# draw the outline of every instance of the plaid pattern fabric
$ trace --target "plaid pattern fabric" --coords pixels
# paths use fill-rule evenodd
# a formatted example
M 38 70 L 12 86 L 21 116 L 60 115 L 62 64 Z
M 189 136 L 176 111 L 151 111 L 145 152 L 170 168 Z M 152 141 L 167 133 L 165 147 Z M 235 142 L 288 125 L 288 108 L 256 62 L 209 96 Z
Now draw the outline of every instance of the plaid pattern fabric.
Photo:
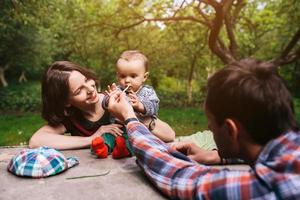
M 12 173 L 18 176 L 33 177 L 37 178 L 51 176 L 62 172 L 80 163 L 76 157 L 71 157 L 66 159 L 62 153 L 52 148 L 46 147 L 41 147 L 36 149 L 23 149 L 12 158 L 8 165 L 7 169 Z
M 183 154 L 174 151 L 148 131 L 145 126 L 138 122 L 132 122 L 127 125 L 129 138 L 134 150 L 139 165 L 151 181 L 165 194 L 170 198 L 179 199 L 220 199 L 224 200 L 245 199 L 300 199 L 300 137 L 299 133 L 291 132 L 285 134 L 271 141 L 261 152 L 254 166 L 248 171 L 243 171 L 224 169 L 216 169 L 212 167 L 195 163 Z

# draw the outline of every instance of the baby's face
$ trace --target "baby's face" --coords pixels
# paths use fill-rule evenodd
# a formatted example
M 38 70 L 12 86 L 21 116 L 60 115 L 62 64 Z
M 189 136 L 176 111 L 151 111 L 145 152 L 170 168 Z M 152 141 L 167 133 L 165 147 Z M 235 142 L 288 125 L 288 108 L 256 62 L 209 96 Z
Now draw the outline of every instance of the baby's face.
M 141 86 L 146 80 L 148 76 L 148 72 L 145 71 L 145 69 L 144 62 L 140 60 L 132 60 L 128 61 L 123 59 L 120 59 L 117 63 L 117 73 L 118 81 L 120 85 L 123 89 L 127 87 L 128 86 L 130 86 L 129 90 L 135 91 L 136 93 Z

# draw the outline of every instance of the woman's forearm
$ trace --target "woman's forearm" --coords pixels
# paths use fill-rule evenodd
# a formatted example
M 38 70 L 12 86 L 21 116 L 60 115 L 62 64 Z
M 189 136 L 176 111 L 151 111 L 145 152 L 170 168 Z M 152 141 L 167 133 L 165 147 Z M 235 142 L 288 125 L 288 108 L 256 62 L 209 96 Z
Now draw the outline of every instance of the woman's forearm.
M 39 129 L 31 138 L 29 142 L 29 147 L 32 148 L 36 148 L 42 146 L 46 146 L 62 150 L 71 149 L 85 148 L 89 146 L 92 138 L 90 137 L 70 136 L 64 135 L 65 127 L 61 126 L 55 128 L 47 125 Z
M 72 136 L 61 135 L 49 133 L 45 133 L 37 135 L 36 135 L 31 138 L 29 143 L 29 147 L 32 148 L 36 148 L 42 146 L 46 146 L 62 150 L 73 149 L 85 148 L 89 146 L 91 142 L 88 137 Z

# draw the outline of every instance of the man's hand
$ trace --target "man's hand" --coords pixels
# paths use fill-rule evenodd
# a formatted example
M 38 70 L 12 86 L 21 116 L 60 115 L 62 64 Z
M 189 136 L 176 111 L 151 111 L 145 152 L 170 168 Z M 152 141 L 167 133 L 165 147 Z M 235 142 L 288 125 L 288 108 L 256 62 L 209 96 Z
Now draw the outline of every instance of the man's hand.
M 108 105 L 108 109 L 111 114 L 122 121 L 124 121 L 129 118 L 136 118 L 132 105 L 127 101 L 125 93 L 120 91 L 115 91 L 110 94 L 110 97 Z
M 181 142 L 177 143 L 171 144 L 171 147 L 180 152 L 188 156 L 189 158 L 194 160 L 202 164 L 218 164 L 222 161 L 221 160 L 217 151 L 213 150 L 204 150 L 199 147 L 195 144 L 191 142 Z

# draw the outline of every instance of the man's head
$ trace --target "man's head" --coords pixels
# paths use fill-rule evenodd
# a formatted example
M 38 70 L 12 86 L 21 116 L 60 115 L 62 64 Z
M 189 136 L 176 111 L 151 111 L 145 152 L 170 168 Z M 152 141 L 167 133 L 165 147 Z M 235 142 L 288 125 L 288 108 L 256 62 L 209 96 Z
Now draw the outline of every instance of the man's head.
M 128 86 L 135 92 L 139 89 L 142 84 L 147 80 L 149 74 L 148 69 L 148 60 L 145 55 L 144 55 L 140 52 L 136 50 L 130 50 L 122 53 L 120 57 L 117 62 L 117 73 L 118 81 L 121 86 L 121 87 L 125 88 Z
M 292 98 L 283 81 L 277 73 L 275 68 L 268 63 L 259 62 L 253 59 L 246 59 L 244 60 L 230 64 L 214 74 L 208 81 L 207 89 L 208 89 L 205 105 L 208 115 L 209 121 L 212 121 L 211 125 L 216 129 L 215 137 L 217 143 L 226 143 L 227 141 L 222 140 L 222 134 L 228 127 L 232 128 L 231 123 L 238 124 L 249 137 L 252 142 L 262 146 L 272 139 L 289 130 L 297 130 L 298 128 L 294 113 Z

